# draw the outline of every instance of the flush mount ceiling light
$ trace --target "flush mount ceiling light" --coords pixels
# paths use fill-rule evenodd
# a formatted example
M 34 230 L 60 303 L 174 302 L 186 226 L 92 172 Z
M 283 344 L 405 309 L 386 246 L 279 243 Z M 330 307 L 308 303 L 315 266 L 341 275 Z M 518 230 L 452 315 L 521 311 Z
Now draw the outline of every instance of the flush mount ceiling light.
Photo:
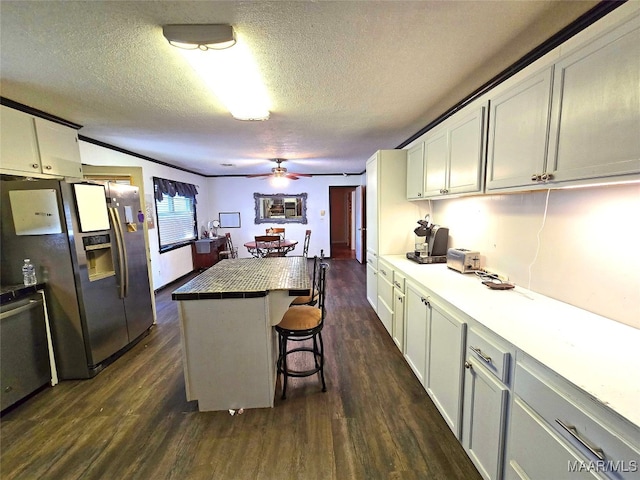
M 227 24 L 196 24 L 190 25 L 174 24 L 163 26 L 163 34 L 170 44 L 176 47 L 190 50 L 197 49 L 205 51 L 210 49 L 217 50 L 225 49 L 235 45 L 236 41 L 235 34 L 232 26 Z
M 162 32 L 171 45 L 180 46 L 178 52 L 185 58 L 207 87 L 219 100 L 236 120 L 267 120 L 270 116 L 270 101 L 259 70 L 248 46 L 230 25 L 165 25 Z M 234 45 L 233 49 L 228 47 Z

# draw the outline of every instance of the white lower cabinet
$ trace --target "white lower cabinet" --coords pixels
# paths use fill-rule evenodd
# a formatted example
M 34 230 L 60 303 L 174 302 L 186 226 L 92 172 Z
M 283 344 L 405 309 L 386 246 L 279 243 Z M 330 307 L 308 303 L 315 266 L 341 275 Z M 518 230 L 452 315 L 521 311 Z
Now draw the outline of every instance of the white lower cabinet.
M 379 307 L 391 301 L 392 337 L 401 349 L 408 364 L 484 479 L 489 480 L 554 480 L 592 478 L 616 480 L 640 480 L 640 428 L 589 395 L 583 390 L 548 368 L 468 314 L 455 304 L 438 296 L 438 287 L 408 275 L 400 266 L 404 260 L 380 259 L 382 270 L 392 269 L 392 288 L 384 282 L 385 294 L 391 292 L 393 299 L 382 300 L 383 295 L 378 295 Z M 514 322 L 519 312 L 514 311 Z
M 377 314 L 378 306 L 377 308 L 378 300 L 378 293 L 377 267 L 378 263 L 377 255 L 373 252 L 367 249 L 366 277 L 367 277 L 366 291 L 367 299 L 374 310 Z
M 392 335 L 393 321 L 394 312 L 393 307 L 393 268 L 381 260 L 378 263 L 378 268 L 377 275 L 378 279 L 377 292 L 378 296 L 377 307 L 377 312 L 379 317 L 387 331 Z
M 542 420 L 520 400 L 516 399 L 513 404 L 510 418 L 509 459 L 505 475 L 506 480 L 533 480 L 538 479 L 542 480 L 551 479 L 557 480 L 570 479 L 589 479 L 598 478 L 594 472 L 586 471 L 575 468 L 573 472 L 571 466 L 580 465 L 581 459 L 559 440 Z
M 516 365 L 514 381 L 514 399 L 509 428 L 507 451 L 507 478 L 553 479 L 576 478 L 640 479 L 640 430 L 603 407 L 574 386 L 545 367 L 524 355 L 520 355 L 520 359 Z
M 429 317 L 427 339 L 427 391 L 436 405 L 446 422 L 457 437 L 460 438 L 460 423 L 462 403 L 463 361 L 466 326 L 467 324 L 446 311 L 443 306 L 430 297 L 427 303 Z
M 460 427 L 462 392 L 462 372 L 466 324 L 448 312 L 426 290 L 407 280 L 405 299 L 406 303 L 404 332 L 405 336 L 405 358 L 449 426 L 458 438 L 460 438 Z
M 504 436 L 509 395 L 509 389 L 495 378 L 481 363 L 467 357 L 464 387 L 462 443 L 469 456 L 484 479 L 493 480 L 502 478 L 502 465 L 504 445 Z
M 394 341 L 402 353 L 405 353 L 405 283 L 405 279 L 396 272 L 394 273 L 393 306 L 394 313 L 393 320 L 392 336 Z
M 367 295 L 367 299 L 374 310 L 377 314 L 378 307 L 377 306 L 377 271 L 374 267 L 367 263 L 366 269 L 367 283 L 366 289 Z
M 426 358 L 427 334 L 428 316 L 427 299 L 428 295 L 422 291 L 419 287 L 411 282 L 407 281 L 406 285 L 405 336 L 405 350 L 404 355 L 409 365 L 423 386 L 425 385 L 426 373 Z

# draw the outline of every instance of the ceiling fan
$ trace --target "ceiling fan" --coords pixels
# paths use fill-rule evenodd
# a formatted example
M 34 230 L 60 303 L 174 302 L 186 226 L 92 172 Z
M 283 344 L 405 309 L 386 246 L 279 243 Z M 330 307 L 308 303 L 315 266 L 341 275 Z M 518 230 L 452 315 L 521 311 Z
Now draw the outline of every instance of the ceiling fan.
M 293 180 L 297 180 L 301 177 L 311 177 L 311 174 L 296 173 L 287 171 L 287 168 L 281 166 L 282 162 L 286 161 L 286 159 L 277 158 L 270 160 L 277 163 L 277 166 L 271 169 L 272 173 L 258 174 L 249 174 L 245 177 L 260 177 L 287 178 Z

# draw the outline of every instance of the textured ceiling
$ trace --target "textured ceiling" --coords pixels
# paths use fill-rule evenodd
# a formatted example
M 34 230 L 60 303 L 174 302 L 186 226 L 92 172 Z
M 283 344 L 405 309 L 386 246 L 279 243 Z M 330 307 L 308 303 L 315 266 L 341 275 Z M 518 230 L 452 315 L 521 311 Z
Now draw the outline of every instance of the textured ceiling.
M 283 156 L 290 171 L 315 174 L 363 172 L 366 159 L 378 149 L 395 147 L 597 3 L 593 1 L 186 1 L 0 1 L 0 93 L 4 97 L 82 125 L 81 135 L 205 175 L 267 173 L 273 165 L 267 159 Z M 206 89 L 177 52 L 162 36 L 162 25 L 172 23 L 230 23 L 250 46 L 265 80 L 272 104 L 270 120 L 262 122 L 243 122 L 234 119 Z

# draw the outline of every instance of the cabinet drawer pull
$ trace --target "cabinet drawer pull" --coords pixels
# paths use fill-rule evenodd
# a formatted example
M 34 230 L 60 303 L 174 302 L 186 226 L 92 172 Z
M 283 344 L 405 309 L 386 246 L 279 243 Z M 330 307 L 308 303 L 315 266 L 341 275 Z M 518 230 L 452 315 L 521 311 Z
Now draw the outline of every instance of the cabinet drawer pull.
M 486 356 L 481 350 L 481 349 L 471 346 L 469 348 L 475 353 L 485 362 L 489 364 L 493 362 L 492 361 L 491 357 Z
M 563 422 L 559 419 L 554 420 L 574 438 L 600 460 L 604 462 L 605 458 L 604 453 L 602 449 L 595 447 L 585 440 L 580 437 L 577 429 L 573 426 L 568 425 Z
M 400 283 L 396 281 L 394 281 L 394 285 L 398 288 L 401 289 L 402 287 Z
M 378 270 L 385 276 L 387 276 L 387 272 L 385 270 L 381 269 Z

